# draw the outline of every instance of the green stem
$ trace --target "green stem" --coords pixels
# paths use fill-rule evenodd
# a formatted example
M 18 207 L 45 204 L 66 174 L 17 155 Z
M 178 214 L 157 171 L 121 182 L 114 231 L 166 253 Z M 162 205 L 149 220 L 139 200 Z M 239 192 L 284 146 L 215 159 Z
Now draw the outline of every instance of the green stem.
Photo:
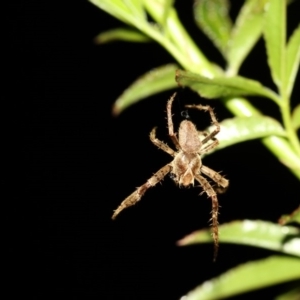
M 216 66 L 209 62 L 202 52 L 198 48 L 185 30 L 180 21 L 174 8 L 171 8 L 166 20 L 167 28 L 159 28 L 150 24 L 144 19 L 131 15 L 122 1 L 111 1 L 90 0 L 91 2 L 125 22 L 134 26 L 160 44 L 187 70 L 209 77 L 217 76 L 220 72 Z M 295 132 L 292 127 L 288 104 L 285 100 L 285 105 L 281 106 L 284 125 L 285 125 L 290 143 L 284 138 L 273 136 L 262 139 L 263 144 L 300 179 L 300 147 Z M 252 116 L 260 113 L 250 102 L 242 98 L 225 99 L 225 105 L 235 116 Z M 164 11 L 163 7 L 159 1 L 148 0 L 143 3 L 153 18 L 158 24 L 165 25 L 164 20 Z
M 200 50 L 183 27 L 178 17 L 176 10 L 172 7 L 170 10 L 165 24 L 164 16 L 165 18 L 163 5 L 160 5 L 159 1 L 154 1 L 152 0 L 144 2 L 146 9 L 154 20 L 163 27 L 159 33 L 160 36 L 157 35 L 153 36 L 151 32 L 147 33 L 169 51 L 174 57 L 178 56 L 177 51 L 182 55 L 178 61 L 184 68 L 201 75 L 211 78 L 216 74 L 216 70 L 212 64 Z
M 300 160 L 300 144 L 297 135 L 296 131 L 293 126 L 290 111 L 290 104 L 288 100 L 289 99 L 283 99 L 281 107 L 281 112 L 283 120 L 283 123 L 287 133 L 287 136 L 294 150 L 297 154 Z
M 210 78 L 214 77 L 216 74 L 216 70 L 214 69 L 212 64 L 199 49 L 182 25 L 174 8 L 170 13 L 167 20 L 168 32 L 173 41 L 185 56 L 187 61 L 188 66 L 188 70 L 204 76 Z
M 266 138 L 262 139 L 262 142 L 282 163 L 286 165 L 297 178 L 300 179 L 300 156 L 298 157 L 295 152 L 295 151 L 287 140 L 281 137 L 271 136 Z M 245 99 L 241 98 L 235 98 L 231 99 L 228 99 L 225 101 L 225 105 L 234 115 L 239 116 L 245 116 L 249 117 L 254 115 L 261 114 L 259 110 L 258 110 Z M 179 41 L 185 41 L 184 47 L 186 50 L 184 51 L 189 51 L 195 55 L 198 53 L 195 50 L 195 45 L 192 40 L 187 33 L 183 30 L 180 22 L 176 16 L 174 15 L 172 19 L 172 26 L 170 32 L 174 41 L 179 33 L 181 37 L 176 39 Z M 298 142 L 295 138 L 295 132 L 291 126 L 290 118 L 289 114 L 285 114 L 288 110 L 283 109 L 283 113 L 284 123 L 288 132 L 288 136 L 295 149 L 296 143 L 298 146 Z M 184 66 L 187 70 L 194 72 L 194 69 L 190 66 L 192 66 L 188 60 Z M 199 60 L 202 61 L 203 59 L 203 54 L 200 52 Z M 209 68 L 208 71 L 214 70 L 214 75 L 216 75 L 215 69 Z M 182 45 L 180 47 L 182 50 Z M 197 71 L 200 73 L 200 70 Z
M 295 152 L 288 141 L 284 138 L 276 136 L 270 136 L 261 140 L 264 145 L 277 157 L 279 161 L 289 168 L 292 173 L 300 180 L 300 158 Z M 236 116 L 244 116 L 249 117 L 255 115 L 262 114 L 244 98 L 233 98 L 231 99 L 226 99 L 224 102 L 225 106 Z
M 274 136 L 272 136 L 262 139 L 262 143 L 285 165 L 286 165 L 297 178 L 300 179 L 300 159 L 295 152 L 298 146 L 298 142 L 295 136 L 295 132 L 291 125 L 290 115 L 287 113 L 288 109 L 282 108 L 284 123 L 286 127 L 289 139 L 293 146 L 293 149 L 289 143 L 285 138 Z M 172 18 L 167 21 L 173 24 L 170 27 L 170 34 L 173 40 L 177 40 L 179 44 L 180 49 L 185 49 L 185 53 L 186 51 L 194 54 L 186 57 L 194 57 L 195 55 L 199 55 L 199 61 L 204 61 L 205 63 L 202 67 L 206 65 L 208 61 L 205 59 L 203 60 L 203 54 L 200 52 L 195 50 L 196 47 L 192 40 L 182 26 L 177 16 L 172 14 Z M 225 99 L 225 105 L 235 116 L 245 116 L 249 117 L 255 115 L 261 114 L 259 110 L 254 107 L 250 102 L 242 98 Z M 194 68 L 192 63 L 188 61 L 183 65 L 186 69 L 193 72 L 195 68 Z M 216 75 L 216 70 L 209 67 L 208 72 L 214 71 L 214 75 Z M 197 72 L 203 74 L 203 69 L 201 69 Z

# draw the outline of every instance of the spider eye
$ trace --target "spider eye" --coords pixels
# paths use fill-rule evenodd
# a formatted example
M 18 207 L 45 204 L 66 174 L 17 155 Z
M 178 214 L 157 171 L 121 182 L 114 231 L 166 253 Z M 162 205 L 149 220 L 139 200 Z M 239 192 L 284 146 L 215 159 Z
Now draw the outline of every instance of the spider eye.
M 169 176 L 173 181 L 176 177 L 177 176 L 173 173 L 169 173 Z
M 185 110 L 181 112 L 181 116 L 185 118 L 186 119 L 190 119 L 190 117 L 187 110 Z

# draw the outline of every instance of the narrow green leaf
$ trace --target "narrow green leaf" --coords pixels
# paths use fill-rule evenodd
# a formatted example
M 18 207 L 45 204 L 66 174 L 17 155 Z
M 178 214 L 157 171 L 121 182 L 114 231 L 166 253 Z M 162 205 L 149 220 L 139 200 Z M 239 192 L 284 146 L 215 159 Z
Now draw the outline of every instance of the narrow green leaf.
M 225 55 L 228 41 L 229 40 L 232 24 L 229 14 L 229 0 L 196 0 L 194 6 L 194 15 L 196 23 L 203 32 L 208 36 L 223 55 Z
M 292 121 L 294 129 L 297 130 L 300 128 L 300 104 L 298 104 L 294 110 L 292 116 Z
M 164 9 L 163 15 L 162 24 L 165 25 L 169 14 L 175 2 L 175 0 L 164 0 L 164 7 L 163 11 Z
M 288 43 L 287 46 L 287 64 L 286 77 L 287 81 L 286 85 L 287 95 L 289 97 L 292 91 L 293 87 L 299 67 L 300 63 L 300 24 L 295 30 L 290 38 Z
M 246 263 L 236 267 L 230 270 L 218 277 L 205 282 L 189 293 L 183 298 L 186 300 L 217 300 L 262 288 L 298 279 L 300 278 L 300 259 L 298 258 L 279 256 L 272 256 L 268 258 Z
M 145 20 L 147 18 L 145 10 L 143 8 L 143 1 L 141 0 L 123 0 L 123 1 L 129 8 L 134 16 L 136 17 L 138 16 L 140 18 Z
M 300 287 L 293 289 L 278 296 L 273 300 L 299 300 L 300 298 Z
M 88 0 L 96 6 L 108 13 L 112 15 L 123 22 L 128 24 L 132 24 L 132 20 L 134 17 L 129 7 L 121 0 Z
M 120 114 L 124 109 L 142 99 L 160 92 L 177 87 L 175 79 L 175 72 L 178 66 L 174 64 L 169 64 L 157 68 L 150 71 L 143 75 L 130 85 L 116 101 L 113 107 L 113 114 L 116 115 Z
M 94 39 L 95 44 L 102 44 L 116 41 L 137 42 L 148 42 L 152 40 L 147 37 L 147 36 L 140 32 L 134 29 L 126 28 L 116 28 L 118 29 L 114 29 L 103 32 L 97 35 Z
M 258 115 L 257 116 L 247 117 L 235 117 L 230 119 L 226 119 L 220 123 L 221 129 L 216 138 L 218 139 L 219 143 L 218 147 L 213 150 L 209 154 L 221 149 L 238 143 L 260 138 L 264 138 L 272 135 L 275 136 L 284 136 L 286 135 L 284 130 L 280 123 L 276 120 L 270 117 Z M 210 132 L 214 130 L 215 126 L 211 126 L 206 130 Z
M 274 82 L 277 86 L 280 93 L 282 93 L 283 85 L 285 77 L 285 64 L 286 60 L 285 54 L 286 32 L 286 1 L 280 0 L 270 0 L 267 6 L 267 10 L 264 25 L 264 35 L 266 46 L 268 59 L 268 63 L 270 68 L 272 77 Z
M 257 81 L 245 78 L 240 76 L 230 77 L 216 77 L 211 79 L 197 74 L 186 71 L 180 70 L 176 70 L 176 80 L 179 86 L 188 86 L 193 90 L 197 92 L 203 97 L 210 99 L 223 98 L 228 97 L 251 96 L 261 96 L 266 97 L 273 100 L 277 103 L 279 101 L 275 93 L 270 90 L 262 85 Z
M 264 12 L 264 6 L 268 0 L 247 0 L 244 4 L 239 13 L 236 21 L 232 30 L 226 53 L 228 64 L 228 74 L 236 74 L 242 63 L 260 37 L 262 33 L 263 22 Z
M 298 228 L 289 226 L 283 226 L 269 222 L 261 221 L 244 220 L 242 221 L 236 221 L 219 226 L 219 231 L 220 237 L 219 239 L 220 243 L 228 243 L 251 246 L 263 248 L 288 254 L 300 257 L 300 231 Z M 211 243 L 212 239 L 211 234 L 209 229 L 196 231 L 178 241 L 178 245 L 183 246 L 202 243 Z
M 278 222 L 280 223 L 278 224 L 284 225 L 295 222 L 296 223 L 300 224 L 300 205 L 298 208 L 289 215 L 285 215 L 281 216 L 281 217 Z
M 168 26 L 167 21 L 174 12 L 176 13 L 176 11 L 174 7 L 175 0 L 143 0 L 145 6 L 147 11 L 156 22 L 160 24 L 161 27 L 164 32 L 164 34 L 166 34 L 168 30 L 167 31 Z

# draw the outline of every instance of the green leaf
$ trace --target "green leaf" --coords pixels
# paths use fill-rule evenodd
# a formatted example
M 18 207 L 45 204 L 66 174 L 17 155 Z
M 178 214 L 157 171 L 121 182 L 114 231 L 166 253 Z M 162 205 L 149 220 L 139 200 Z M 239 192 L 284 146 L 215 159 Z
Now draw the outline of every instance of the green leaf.
M 172 7 L 173 7 L 173 6 L 175 2 L 175 0 L 164 0 L 164 7 L 163 11 L 164 9 L 163 15 L 162 24 L 166 24 L 167 19 Z
M 280 223 L 278 224 L 284 225 L 295 222 L 296 223 L 300 224 L 300 205 L 298 208 L 289 215 L 285 215 L 281 216 L 281 217 L 278 222 Z
M 222 77 L 208 78 L 191 72 L 180 70 L 176 70 L 176 80 L 180 86 L 188 86 L 193 90 L 199 93 L 202 97 L 210 99 L 223 98 L 228 97 L 251 96 L 261 96 L 269 98 L 277 102 L 279 101 L 275 93 L 270 90 L 262 85 L 257 81 L 245 78 L 240 76 L 230 77 Z
M 299 67 L 300 63 L 300 24 L 295 30 L 290 38 L 288 43 L 287 46 L 287 64 L 286 77 L 287 81 L 286 85 L 287 95 L 289 97 L 292 91 L 293 87 Z
M 209 154 L 221 149 L 238 143 L 260 138 L 264 138 L 272 135 L 275 136 L 284 136 L 286 135 L 284 130 L 280 123 L 276 120 L 270 117 L 258 115 L 257 116 L 247 117 L 235 117 L 230 119 L 226 119 L 220 123 L 221 129 L 216 138 L 218 139 L 219 143 L 218 147 L 213 150 Z M 211 126 L 206 130 L 210 132 L 215 129 L 215 126 Z
M 300 287 L 293 289 L 278 296 L 273 300 L 299 300 L 300 291 Z
M 283 226 L 269 222 L 259 221 L 244 220 L 242 221 L 236 221 L 219 226 L 219 232 L 220 236 L 219 239 L 220 243 L 229 243 L 263 248 L 288 254 L 300 257 L 300 231 L 298 228 L 289 226 Z M 210 229 L 206 229 L 197 231 L 196 231 L 178 241 L 178 245 L 183 246 L 202 243 L 211 243 L 212 239 Z
M 226 53 L 228 64 L 228 74 L 231 75 L 231 74 L 235 75 L 240 67 L 242 63 L 253 47 L 261 35 L 262 34 L 264 11 L 264 6 L 268 0 L 247 0 L 244 4 L 239 13 L 236 21 L 232 30 Z
M 148 22 L 146 15 L 139 13 L 132 9 L 132 5 L 128 5 L 128 3 L 134 0 L 88 0 L 93 4 L 125 23 L 137 29 L 164 47 L 175 59 L 179 63 L 184 67 L 201 73 L 206 76 L 213 76 L 214 73 L 220 71 L 216 66 L 212 65 L 194 43 L 180 22 L 175 9 L 172 6 L 168 15 L 167 29 L 152 22 Z M 163 6 L 161 5 L 162 1 L 169 1 L 167 0 L 143 0 L 143 6 L 152 18 L 161 25 L 164 15 Z
M 132 11 L 130 8 L 124 1 L 120 0 L 88 0 L 92 3 L 103 10 L 117 18 L 123 22 L 128 24 L 132 24 L 135 17 L 132 13 Z
M 194 6 L 194 15 L 196 23 L 203 32 L 208 36 L 223 55 L 225 56 L 226 52 L 227 45 L 230 35 L 232 24 L 229 14 L 229 0 L 196 0 Z
M 171 11 L 175 11 L 174 7 L 173 9 L 174 0 L 143 0 L 146 9 L 148 13 L 156 22 L 162 26 L 164 31 L 165 31 L 166 27 L 165 29 L 167 18 L 168 18 Z
M 267 50 L 268 62 L 273 80 L 277 86 L 281 94 L 284 88 L 283 84 L 285 77 L 285 54 L 286 32 L 286 1 L 280 0 L 270 0 L 267 6 L 267 10 L 264 25 L 264 36 Z
M 143 0 L 146 9 L 149 14 L 156 22 L 160 24 L 164 32 L 165 33 L 166 33 L 167 25 L 167 21 L 171 14 L 175 12 L 174 5 L 175 0 Z
M 95 44 L 102 44 L 116 41 L 137 42 L 148 42 L 152 40 L 147 37 L 147 36 L 140 32 L 134 29 L 126 28 L 116 28 L 118 29 L 114 29 L 103 32 L 97 35 L 94 39 Z
M 292 121 L 294 129 L 297 130 L 300 128 L 300 104 L 298 104 L 294 110 L 292 116 Z
M 178 66 L 174 64 L 169 64 L 157 68 L 150 71 L 143 75 L 130 85 L 116 101 L 113 107 L 113 114 L 116 115 L 120 114 L 124 109 L 142 99 L 160 92 L 177 87 L 174 77 L 175 77 L 175 72 Z
M 238 266 L 230 270 L 218 277 L 205 282 L 189 293 L 183 298 L 186 300 L 217 300 L 262 288 L 289 281 L 295 280 L 300 278 L 300 259 L 298 258 L 279 256 L 272 256 L 268 258 L 246 263 Z
M 130 9 L 135 16 L 140 16 L 140 18 L 145 20 L 147 18 L 146 13 L 143 7 L 143 1 L 141 0 L 123 0 L 123 1 Z

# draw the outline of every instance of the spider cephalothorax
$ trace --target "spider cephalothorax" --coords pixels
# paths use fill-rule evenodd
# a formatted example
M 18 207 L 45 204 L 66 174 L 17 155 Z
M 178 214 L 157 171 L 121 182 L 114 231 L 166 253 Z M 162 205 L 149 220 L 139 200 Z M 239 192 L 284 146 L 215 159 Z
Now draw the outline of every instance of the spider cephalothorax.
M 217 172 L 203 165 L 202 164 L 201 155 L 208 152 L 213 149 L 219 144 L 215 136 L 220 130 L 220 126 L 217 121 L 212 109 L 210 106 L 194 105 L 187 105 L 188 108 L 193 108 L 208 111 L 215 126 L 215 130 L 210 133 L 204 132 L 198 132 L 195 126 L 191 121 L 187 120 L 182 121 L 179 127 L 178 134 L 178 138 L 174 132 L 171 109 L 176 93 L 174 93 L 167 103 L 167 115 L 169 135 L 178 151 L 175 151 L 161 141 L 156 138 L 156 127 L 150 132 L 150 140 L 161 149 L 169 154 L 174 158 L 172 162 L 166 165 L 159 170 L 141 186 L 134 192 L 126 198 L 114 212 L 112 218 L 115 219 L 118 214 L 124 209 L 137 203 L 141 198 L 148 188 L 155 186 L 159 182 L 169 173 L 172 175 L 172 179 L 180 186 L 186 187 L 194 184 L 195 179 L 202 186 L 203 190 L 212 200 L 212 234 L 215 246 L 214 259 L 216 258 L 218 247 L 218 201 L 216 192 L 206 178 L 200 174 L 204 174 L 215 182 L 219 188 L 224 189 L 228 187 L 229 181 L 222 176 Z

